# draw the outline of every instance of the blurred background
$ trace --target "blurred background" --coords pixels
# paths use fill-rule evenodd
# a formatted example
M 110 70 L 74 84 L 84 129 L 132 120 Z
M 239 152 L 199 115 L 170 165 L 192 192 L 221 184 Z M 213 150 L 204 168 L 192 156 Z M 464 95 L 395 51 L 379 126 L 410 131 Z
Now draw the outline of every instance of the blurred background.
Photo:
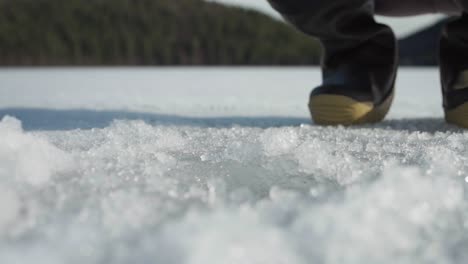
M 51 66 L 74 65 L 88 66 L 131 65 L 316 65 L 320 62 L 321 48 L 317 41 L 298 32 L 282 21 L 281 17 L 271 8 L 265 0 L 219 0 L 215 1 L 195 0 L 58 0 L 0 0 L 0 66 Z M 394 19 L 378 18 L 383 22 L 392 24 L 401 40 L 401 64 L 424 66 L 437 65 L 437 43 L 443 17 L 430 15 L 406 19 Z

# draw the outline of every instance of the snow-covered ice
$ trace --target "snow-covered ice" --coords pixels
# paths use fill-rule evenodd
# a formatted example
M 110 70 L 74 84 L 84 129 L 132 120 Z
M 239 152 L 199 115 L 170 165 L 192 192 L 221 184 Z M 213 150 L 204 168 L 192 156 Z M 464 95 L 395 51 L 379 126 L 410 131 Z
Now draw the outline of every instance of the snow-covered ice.
M 468 259 L 468 207 L 466 193 L 468 174 L 468 132 L 443 123 L 437 71 L 433 69 L 403 69 L 400 74 L 396 101 L 388 120 L 380 124 L 348 128 L 314 126 L 309 121 L 306 106 L 308 91 L 319 82 L 319 70 L 308 68 L 160 69 L 156 68 L 130 69 L 0 69 L 0 181 L 0 264 L 47 263 L 160 263 L 215 264 L 396 263 L 466 263 Z

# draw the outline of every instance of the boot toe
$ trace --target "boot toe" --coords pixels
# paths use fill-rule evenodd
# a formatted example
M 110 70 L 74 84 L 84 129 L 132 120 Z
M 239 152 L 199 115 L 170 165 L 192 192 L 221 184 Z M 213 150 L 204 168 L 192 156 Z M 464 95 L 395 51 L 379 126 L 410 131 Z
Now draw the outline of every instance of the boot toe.
M 445 118 L 448 123 L 464 128 L 468 128 L 468 102 L 465 103 L 453 109 L 445 111 Z
M 331 94 L 312 94 L 309 103 L 309 109 L 313 120 L 315 124 L 324 125 L 342 125 L 346 126 L 380 122 L 383 120 L 387 114 L 391 106 L 393 99 L 393 91 L 381 104 L 377 105 L 371 101 L 361 101 L 345 95 Z

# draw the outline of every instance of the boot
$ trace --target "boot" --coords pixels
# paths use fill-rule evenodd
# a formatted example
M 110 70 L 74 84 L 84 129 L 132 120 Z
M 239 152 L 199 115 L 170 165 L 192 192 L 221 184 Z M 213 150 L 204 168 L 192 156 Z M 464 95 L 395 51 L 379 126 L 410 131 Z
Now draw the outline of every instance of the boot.
M 306 34 L 319 38 L 324 48 L 324 56 L 322 62 L 323 83 L 313 90 L 310 96 L 309 107 L 312 118 L 316 124 L 325 125 L 349 125 L 378 122 L 383 119 L 389 110 L 392 103 L 397 64 L 397 44 L 395 36 L 389 27 L 375 22 L 374 17 L 374 0 L 269 0 L 273 7 L 279 11 L 286 19 Z
M 461 17 L 447 24 L 442 35 L 440 47 L 440 62 L 442 87 L 445 116 L 447 122 L 464 128 L 468 128 L 468 14 L 464 13 Z
M 378 122 L 384 119 L 390 108 L 393 100 L 397 61 L 396 40 L 390 32 L 385 30 L 359 46 L 348 49 L 336 54 L 328 53 L 329 59 L 325 59 L 323 66 L 323 83 L 312 91 L 309 103 L 309 107 L 312 118 L 316 124 L 325 125 L 353 125 Z

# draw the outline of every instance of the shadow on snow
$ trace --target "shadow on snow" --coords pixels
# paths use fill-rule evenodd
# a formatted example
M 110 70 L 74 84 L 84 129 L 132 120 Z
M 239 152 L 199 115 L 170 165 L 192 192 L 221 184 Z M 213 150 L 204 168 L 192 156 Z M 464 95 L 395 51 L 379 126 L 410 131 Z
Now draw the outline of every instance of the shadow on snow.
M 24 130 L 65 130 L 80 129 L 103 128 L 109 126 L 114 120 L 142 120 L 150 124 L 157 125 L 178 125 L 204 127 L 226 127 L 239 126 L 265 128 L 271 127 L 294 126 L 311 123 L 308 118 L 283 117 L 244 117 L 240 116 L 224 117 L 193 117 L 153 113 L 148 113 L 125 111 L 108 111 L 86 110 L 75 109 L 67 110 L 57 110 L 37 108 L 8 108 L 6 109 L 0 109 L 0 118 L 8 115 L 16 118 L 22 121 Z
M 22 121 L 25 130 L 67 130 L 80 129 L 103 128 L 108 126 L 115 120 L 142 120 L 153 125 L 176 125 L 206 127 L 230 127 L 235 126 L 265 128 L 274 127 L 297 126 L 304 124 L 311 125 L 311 121 L 307 118 L 289 117 L 244 117 L 240 116 L 218 117 L 193 117 L 152 113 L 148 113 L 125 111 L 105 111 L 73 109 L 69 110 L 59 110 L 36 108 L 8 108 L 4 109 L 0 109 L 0 118 L 7 115 L 15 117 Z M 390 120 L 374 125 L 368 125 L 353 127 L 351 129 L 378 129 L 413 132 L 426 132 L 430 133 L 443 132 L 463 132 L 463 130 L 447 124 L 440 118 L 418 118 L 414 119 L 406 119 Z

